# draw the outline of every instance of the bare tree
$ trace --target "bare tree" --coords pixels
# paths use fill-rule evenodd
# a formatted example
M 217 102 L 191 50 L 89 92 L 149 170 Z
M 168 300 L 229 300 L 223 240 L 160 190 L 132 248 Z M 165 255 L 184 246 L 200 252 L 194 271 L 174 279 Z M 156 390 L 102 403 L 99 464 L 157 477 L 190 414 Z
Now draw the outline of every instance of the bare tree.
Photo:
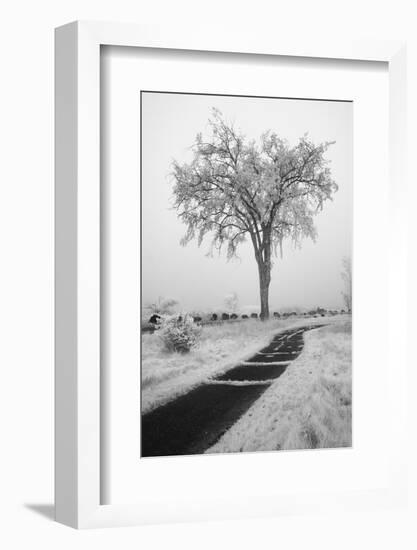
M 238 296 L 236 292 L 232 292 L 232 293 L 226 296 L 225 297 L 224 302 L 226 309 L 226 311 L 230 311 L 232 313 L 236 313 L 238 309 L 239 301 L 239 300 Z
M 344 257 L 342 261 L 343 271 L 341 272 L 341 276 L 343 280 L 344 284 L 344 290 L 342 294 L 346 309 L 350 312 L 352 309 L 352 278 L 351 257 Z
M 271 130 L 263 134 L 258 145 L 253 141 L 249 141 L 230 124 L 225 121 L 220 111 L 214 109 L 210 121 L 211 135 L 207 141 L 199 133 L 193 146 L 193 160 L 188 164 L 173 163 L 174 190 L 175 204 L 179 217 L 187 226 L 187 231 L 181 242 L 185 245 L 196 236 L 199 246 L 208 232 L 212 235 L 212 249 L 220 250 L 226 245 L 228 259 L 236 255 L 238 246 L 249 236 L 253 246 L 259 274 L 261 311 L 261 319 L 269 318 L 269 288 L 271 279 L 272 257 L 282 245 L 284 238 L 291 238 L 297 245 L 303 237 L 315 238 L 317 234 L 312 219 L 337 189 L 324 155 L 331 143 L 313 144 L 306 135 L 299 139 L 298 144 L 292 147 Z
M 153 314 L 171 314 L 178 305 L 178 301 L 172 298 L 166 298 L 159 296 L 155 302 L 147 304 L 146 308 Z

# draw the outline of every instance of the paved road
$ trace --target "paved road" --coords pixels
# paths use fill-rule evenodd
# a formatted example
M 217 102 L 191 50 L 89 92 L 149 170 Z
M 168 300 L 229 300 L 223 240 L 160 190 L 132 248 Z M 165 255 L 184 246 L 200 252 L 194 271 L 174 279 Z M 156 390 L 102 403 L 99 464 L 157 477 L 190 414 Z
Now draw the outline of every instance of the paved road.
M 251 406 L 262 394 L 274 380 L 283 374 L 290 363 L 301 353 L 304 343 L 303 335 L 305 331 L 323 326 L 324 325 L 312 325 L 284 331 L 276 335 L 269 345 L 257 352 L 254 356 L 223 374 L 168 403 L 142 416 L 142 447 L 141 451 L 142 457 L 197 454 L 202 453 L 214 444 Z

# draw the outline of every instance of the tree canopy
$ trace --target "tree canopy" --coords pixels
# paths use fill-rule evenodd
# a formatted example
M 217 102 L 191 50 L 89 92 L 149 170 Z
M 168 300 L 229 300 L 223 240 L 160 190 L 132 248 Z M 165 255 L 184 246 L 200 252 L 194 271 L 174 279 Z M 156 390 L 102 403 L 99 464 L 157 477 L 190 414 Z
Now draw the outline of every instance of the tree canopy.
M 181 218 L 187 226 L 187 231 L 182 241 L 184 245 L 196 236 L 200 245 L 207 232 L 213 235 L 212 245 L 218 249 L 227 244 L 228 258 L 235 255 L 239 244 L 250 233 L 259 252 L 263 251 L 263 234 L 267 226 L 271 228 L 271 244 L 275 245 L 290 236 L 296 243 L 303 237 L 315 238 L 316 232 L 313 221 L 314 216 L 337 188 L 324 156 L 331 142 L 314 145 L 306 135 L 299 139 L 299 143 L 292 147 L 274 132 L 268 131 L 262 134 L 259 145 L 252 141 L 246 142 L 244 136 L 236 131 L 232 125 L 227 124 L 218 110 L 213 110 L 213 117 L 209 122 L 212 132 L 211 140 L 205 141 L 199 133 L 193 146 L 194 158 L 190 164 L 180 164 L 174 160 L 174 175 L 176 184 L 174 189 L 175 205 Z

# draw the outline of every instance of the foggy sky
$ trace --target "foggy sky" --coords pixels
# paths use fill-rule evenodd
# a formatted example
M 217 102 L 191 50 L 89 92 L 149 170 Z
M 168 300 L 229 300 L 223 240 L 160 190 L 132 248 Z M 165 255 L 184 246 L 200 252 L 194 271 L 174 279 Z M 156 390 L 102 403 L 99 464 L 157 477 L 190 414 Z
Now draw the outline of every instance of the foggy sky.
M 227 261 L 225 251 L 220 256 L 206 257 L 210 244 L 210 235 L 206 236 L 200 248 L 194 240 L 184 247 L 179 244 L 186 229 L 173 208 L 172 188 L 174 183 L 170 175 L 172 160 L 188 162 L 193 158 L 190 149 L 198 132 L 209 133 L 207 121 L 214 106 L 249 139 L 259 140 L 260 135 L 270 129 L 294 145 L 306 131 L 313 142 L 336 141 L 327 151 L 332 177 L 340 187 L 332 202 L 328 201 L 315 219 L 318 236 L 315 243 L 308 239 L 302 241 L 301 248 L 295 249 L 290 241 L 283 243 L 283 258 L 274 258 L 270 290 L 270 310 L 317 307 L 340 308 L 344 306 L 341 294 L 343 287 L 341 276 L 342 258 L 351 255 L 352 231 L 352 143 L 353 103 L 284 99 L 271 99 L 186 95 L 147 92 L 142 94 L 142 297 L 144 305 L 161 297 L 177 298 L 184 311 L 211 309 L 224 310 L 224 297 L 232 292 L 236 292 L 241 306 L 259 312 L 259 286 L 257 266 L 250 238 L 238 251 L 239 259 Z

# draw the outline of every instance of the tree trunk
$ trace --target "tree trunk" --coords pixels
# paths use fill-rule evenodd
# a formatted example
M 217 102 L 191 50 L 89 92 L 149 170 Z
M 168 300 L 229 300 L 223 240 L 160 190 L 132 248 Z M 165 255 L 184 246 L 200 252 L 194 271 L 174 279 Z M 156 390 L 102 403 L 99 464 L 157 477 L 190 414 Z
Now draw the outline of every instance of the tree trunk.
M 260 291 L 260 297 L 261 307 L 260 318 L 263 320 L 267 320 L 269 317 L 269 296 L 270 274 L 270 270 L 269 265 L 265 263 L 261 263 L 258 267 L 259 267 Z
M 260 318 L 266 321 L 269 317 L 269 287 L 271 279 L 271 269 L 272 265 L 271 260 L 271 224 L 262 227 L 263 238 L 262 243 L 259 243 L 259 234 L 258 236 L 253 232 L 251 232 L 251 237 L 255 252 L 255 256 L 258 266 L 260 289 L 260 297 L 261 307 Z

